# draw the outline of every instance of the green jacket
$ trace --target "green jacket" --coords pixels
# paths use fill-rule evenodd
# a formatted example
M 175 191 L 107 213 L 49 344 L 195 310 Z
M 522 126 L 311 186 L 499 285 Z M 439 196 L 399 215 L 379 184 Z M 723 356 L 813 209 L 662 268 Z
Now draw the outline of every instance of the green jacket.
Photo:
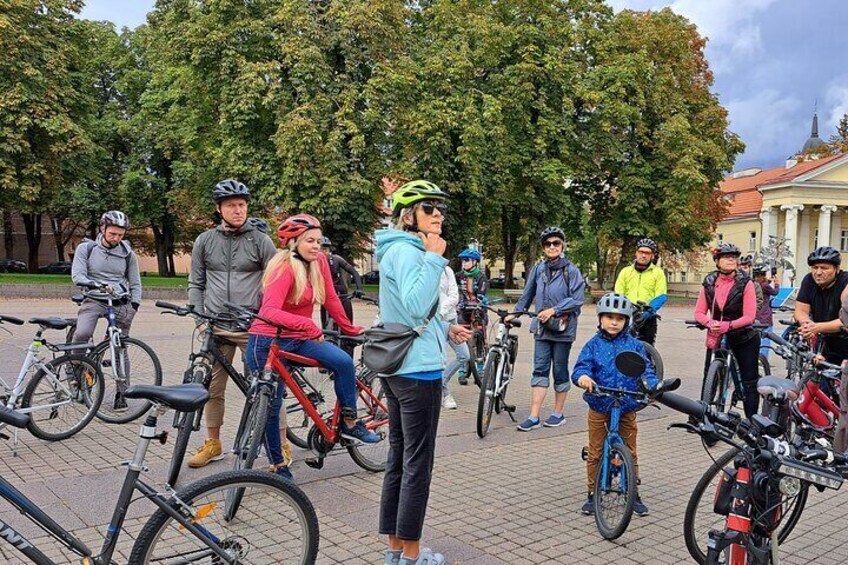
M 624 295 L 633 303 L 642 302 L 649 305 L 656 297 L 667 294 L 667 283 L 664 271 L 656 265 L 652 264 L 645 270 L 639 273 L 632 264 L 624 268 L 620 273 L 615 284 L 615 292 Z

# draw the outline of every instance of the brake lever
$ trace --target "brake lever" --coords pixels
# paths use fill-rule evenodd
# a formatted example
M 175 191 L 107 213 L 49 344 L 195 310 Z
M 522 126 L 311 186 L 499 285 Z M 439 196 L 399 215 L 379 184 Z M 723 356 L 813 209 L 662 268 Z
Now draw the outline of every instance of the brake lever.
M 685 423 L 680 422 L 676 423 L 673 423 L 668 426 L 667 430 L 674 428 L 678 428 L 683 429 L 690 433 L 699 434 L 701 433 L 701 429 L 699 427 L 687 422 Z

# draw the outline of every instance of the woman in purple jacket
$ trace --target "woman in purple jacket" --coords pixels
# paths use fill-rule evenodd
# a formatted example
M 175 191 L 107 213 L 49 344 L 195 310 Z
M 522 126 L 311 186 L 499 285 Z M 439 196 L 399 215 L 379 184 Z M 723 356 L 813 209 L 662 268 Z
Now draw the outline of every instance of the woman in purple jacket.
M 753 277 L 755 283 L 761 286 L 763 297 L 763 303 L 757 314 L 755 319 L 756 323 L 768 325 L 768 331 L 771 332 L 773 325 L 773 313 L 771 303 L 772 297 L 778 294 L 779 289 L 779 285 L 775 276 L 768 280 L 767 276 L 769 269 L 768 265 L 763 263 L 759 263 L 753 266 Z M 770 350 L 769 346 L 770 340 L 764 336 L 761 339 L 761 345 L 760 354 L 768 358 Z

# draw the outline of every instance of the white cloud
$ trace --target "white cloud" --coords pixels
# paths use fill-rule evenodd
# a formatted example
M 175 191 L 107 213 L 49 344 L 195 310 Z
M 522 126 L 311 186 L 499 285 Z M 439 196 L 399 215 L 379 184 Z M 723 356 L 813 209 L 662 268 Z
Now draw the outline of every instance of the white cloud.
M 779 164 L 779 160 L 797 152 L 803 144 L 809 131 L 810 121 L 792 120 L 790 116 L 800 116 L 806 113 L 802 111 L 804 104 L 795 96 L 787 96 L 774 89 L 764 89 L 752 93 L 749 97 L 733 99 L 726 103 L 730 117 L 730 129 L 739 135 L 746 144 L 745 163 L 760 166 L 774 166 Z
M 822 137 L 826 137 L 824 132 L 833 132 L 844 115 L 848 114 L 848 77 L 843 77 L 842 81 L 831 85 L 826 92 L 824 103 L 825 111 L 822 117 L 827 119 L 820 126 Z

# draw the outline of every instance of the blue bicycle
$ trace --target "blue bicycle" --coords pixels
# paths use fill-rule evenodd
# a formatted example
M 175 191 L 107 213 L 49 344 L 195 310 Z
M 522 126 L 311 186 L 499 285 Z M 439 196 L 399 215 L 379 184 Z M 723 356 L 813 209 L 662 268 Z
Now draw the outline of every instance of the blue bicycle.
M 626 530 L 631 520 L 637 495 L 637 480 L 635 462 L 631 453 L 619 432 L 622 399 L 627 396 L 633 398 L 643 407 L 648 405 L 648 400 L 643 393 L 601 386 L 596 384 L 590 394 L 613 399 L 609 425 L 597 471 L 593 498 L 595 522 L 600 533 L 605 539 L 612 540 L 621 536 Z M 588 450 L 584 447 L 583 460 L 588 459 Z

